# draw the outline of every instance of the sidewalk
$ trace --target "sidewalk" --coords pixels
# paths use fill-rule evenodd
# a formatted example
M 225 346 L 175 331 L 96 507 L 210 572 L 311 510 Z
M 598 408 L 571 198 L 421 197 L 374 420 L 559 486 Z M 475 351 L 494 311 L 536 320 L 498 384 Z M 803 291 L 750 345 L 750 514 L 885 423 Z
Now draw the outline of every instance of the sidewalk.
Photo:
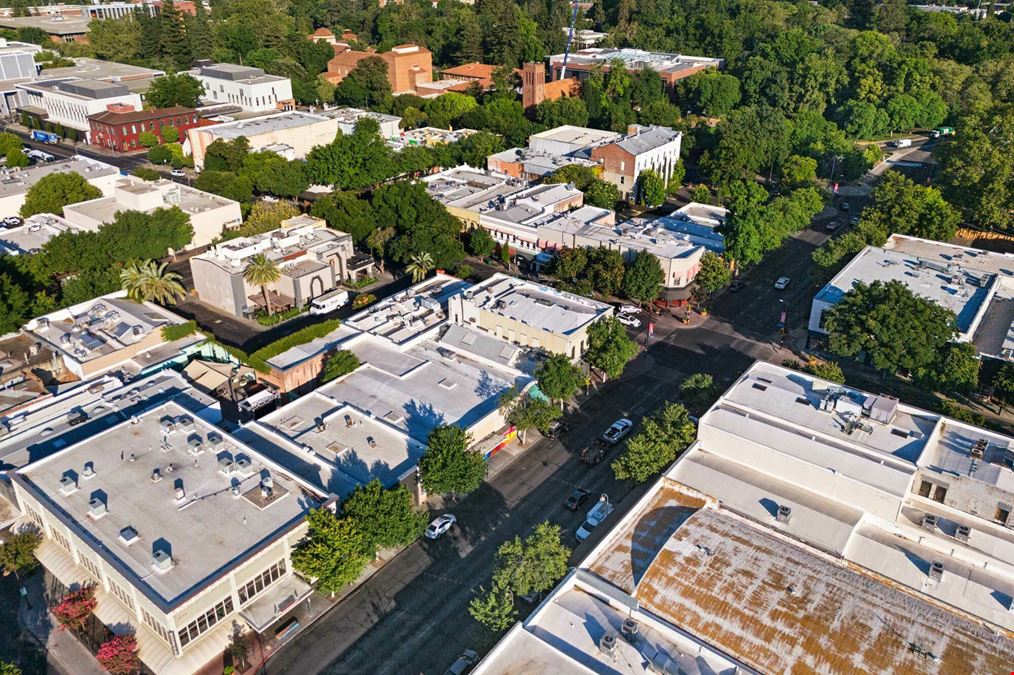
M 45 646 L 48 664 L 62 675 L 108 675 L 87 648 L 78 641 L 71 632 L 60 629 L 50 612 L 44 595 L 45 571 L 37 571 L 22 581 L 22 585 L 27 591 L 27 596 L 22 596 L 18 611 L 18 620 L 19 626 L 29 632 L 37 642 Z

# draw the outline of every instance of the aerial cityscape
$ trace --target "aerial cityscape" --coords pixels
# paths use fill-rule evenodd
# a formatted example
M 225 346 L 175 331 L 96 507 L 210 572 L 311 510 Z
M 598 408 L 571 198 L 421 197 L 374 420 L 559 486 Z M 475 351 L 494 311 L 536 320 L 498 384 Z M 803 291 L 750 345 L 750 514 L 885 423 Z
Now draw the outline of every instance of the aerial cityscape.
M 85 4 L 0 0 L 0 608 L 0 675 L 380 675 L 1014 673 L 1014 17 L 1009 2 L 926 4 L 882 0 L 94 0 Z

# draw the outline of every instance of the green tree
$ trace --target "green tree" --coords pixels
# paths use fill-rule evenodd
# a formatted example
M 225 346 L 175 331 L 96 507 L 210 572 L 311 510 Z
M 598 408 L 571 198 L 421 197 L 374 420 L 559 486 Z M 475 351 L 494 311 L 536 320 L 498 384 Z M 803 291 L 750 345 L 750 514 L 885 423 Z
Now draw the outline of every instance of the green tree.
M 584 358 L 588 363 L 606 374 L 609 378 L 616 378 L 620 376 L 628 363 L 637 353 L 637 346 L 629 337 L 624 326 L 614 317 L 609 316 L 595 323 L 588 329 L 589 345 Z
M 1000 229 L 1007 232 L 1014 232 L 1014 154 L 1010 150 L 1014 145 L 1014 102 L 995 106 L 981 113 L 969 112 L 960 118 L 957 125 L 957 141 L 945 145 L 942 154 L 940 184 L 948 200 L 961 208 L 967 217 L 979 227 Z
M 227 171 L 215 171 L 206 169 L 198 177 L 194 183 L 194 187 L 244 204 L 249 204 L 253 199 L 253 187 L 249 178 Z
M 372 234 L 377 229 L 378 223 L 376 215 L 369 201 L 357 198 L 356 193 L 336 191 L 326 195 L 314 203 L 311 209 L 312 215 L 325 219 L 329 227 L 352 235 L 354 241 L 361 242 Z
M 580 368 L 573 364 L 566 354 L 554 354 L 545 360 L 537 369 L 535 373 L 539 388 L 551 401 L 558 402 L 562 410 L 564 404 L 574 396 L 585 383 L 586 379 L 585 375 Z
M 1001 367 L 994 376 L 992 383 L 993 391 L 993 397 L 1000 401 L 1000 412 L 1003 413 L 1004 406 L 1014 401 L 1014 364 L 1006 361 Z
M 141 39 L 141 25 L 130 16 L 118 19 L 93 20 L 88 25 L 88 42 L 97 58 L 108 60 L 119 60 L 125 63 L 140 57 Z
M 530 535 L 523 540 L 518 536 L 501 544 L 497 551 L 494 577 L 509 587 L 516 596 L 526 596 L 551 590 L 566 574 L 571 550 L 561 542 L 562 528 L 543 520 Z
M 781 183 L 784 188 L 792 189 L 800 187 L 812 186 L 816 182 L 817 161 L 813 158 L 796 155 L 792 155 L 781 165 Z
M 292 562 L 294 569 L 304 576 L 312 580 L 320 592 L 333 595 L 357 579 L 375 555 L 375 549 L 368 538 L 358 527 L 354 519 L 347 517 L 340 518 L 326 508 L 312 510 L 307 516 L 308 531 L 305 537 L 292 551 Z
M 395 235 L 395 229 L 387 226 L 373 230 L 367 237 L 367 244 L 373 252 L 379 262 L 381 275 L 385 272 L 384 266 L 385 254 L 385 250 L 388 243 Z
M 162 165 L 170 163 L 173 158 L 173 154 L 167 146 L 159 144 L 152 147 L 148 150 L 147 155 L 148 161 L 154 164 Z
M 721 256 L 710 251 L 706 251 L 702 256 L 699 269 L 694 278 L 693 296 L 699 305 L 703 305 L 708 298 L 716 292 L 728 286 L 732 279 L 732 271 Z
M 172 304 L 178 299 L 185 296 L 186 291 L 182 283 L 182 277 L 178 274 L 167 270 L 168 263 L 161 263 L 151 260 L 131 263 L 120 272 L 120 279 L 123 290 L 127 291 L 127 296 L 138 302 L 152 301 L 164 305 Z
M 162 174 L 159 172 L 149 167 L 142 166 L 137 168 L 132 171 L 133 175 L 146 181 L 156 181 L 162 179 Z
M 353 69 L 337 86 L 335 93 L 335 101 L 340 104 L 365 108 L 375 108 L 385 103 L 391 96 L 391 85 L 388 78 L 388 65 L 382 58 L 375 56 L 362 59 Z
M 945 241 L 954 237 L 960 218 L 959 212 L 945 201 L 938 190 L 918 185 L 898 171 L 887 171 L 873 194 L 873 209 L 883 215 L 894 232 L 930 239 Z
M 0 154 L 6 155 L 12 151 L 12 150 L 21 153 L 23 146 L 22 138 L 10 132 L 0 132 Z
M 686 408 L 679 404 L 668 402 L 658 412 L 644 419 L 640 430 L 628 440 L 622 454 L 611 464 L 617 480 L 632 480 L 636 482 L 644 482 L 672 463 L 695 439 L 696 431 Z
M 713 403 L 717 393 L 715 383 L 712 375 L 702 372 L 697 372 L 686 378 L 680 385 L 681 398 L 693 411 L 701 413 Z
M 430 432 L 427 447 L 419 461 L 419 468 L 421 483 L 427 492 L 439 494 L 467 494 L 478 488 L 485 478 L 487 470 L 485 459 L 477 453 L 468 450 L 471 440 L 468 434 L 458 426 L 438 426 Z
M 102 196 L 101 190 L 90 184 L 80 173 L 60 172 L 46 175 L 28 189 L 23 204 L 20 209 L 20 216 L 26 217 L 40 213 L 62 214 L 63 207 L 72 204 L 98 198 Z
M 285 202 L 276 202 L 258 201 L 253 204 L 245 221 L 237 231 L 240 236 L 251 236 L 268 232 L 279 228 L 282 221 L 300 215 L 299 209 L 291 203 Z
M 217 139 L 208 145 L 205 152 L 204 171 L 214 171 L 238 173 L 244 170 L 250 150 L 249 140 L 243 135 L 230 141 L 222 139 Z
M 381 182 L 394 175 L 395 167 L 391 150 L 380 136 L 377 121 L 370 119 L 359 120 L 352 134 L 339 134 L 330 145 L 314 147 L 307 156 L 306 175 L 313 184 L 331 185 L 340 190 L 358 190 Z
M 246 282 L 260 288 L 268 315 L 272 315 L 273 311 L 268 292 L 268 286 L 277 282 L 281 277 L 281 272 L 276 262 L 261 253 L 252 256 L 243 273 L 243 277 Z
M 566 125 L 585 127 L 588 123 L 589 116 L 587 107 L 582 99 L 577 97 L 565 97 L 555 100 L 545 100 L 537 105 L 535 111 L 535 121 L 547 128 L 553 128 Z
M 476 227 L 469 231 L 468 238 L 468 248 L 473 255 L 484 258 L 492 254 L 496 248 L 496 242 L 486 229 L 480 227 Z
M 139 139 L 142 146 L 146 148 L 151 148 L 158 144 L 159 144 L 159 139 L 152 131 L 144 131 L 139 134 Z
M 42 539 L 40 533 L 33 529 L 23 529 L 15 533 L 8 534 L 5 540 L 0 546 L 0 566 L 3 570 L 3 575 L 28 573 L 39 564 L 35 556 L 35 552 Z
M 645 169 L 640 174 L 638 178 L 638 198 L 641 203 L 649 207 L 656 207 L 664 202 L 667 194 L 667 188 L 665 182 L 658 173 L 651 169 Z
M 616 249 L 598 248 L 590 248 L 587 253 L 588 264 L 584 271 L 592 286 L 595 291 L 606 296 L 610 296 L 618 293 L 623 282 L 625 271 L 625 265 L 622 254 Z
M 203 86 L 197 79 L 185 73 L 168 73 L 165 75 L 154 79 L 145 95 L 146 102 L 153 107 L 160 108 L 179 106 L 195 108 L 204 92 Z
M 875 368 L 891 372 L 901 370 L 915 371 L 933 363 L 939 352 L 956 334 L 955 318 L 953 313 L 931 301 L 913 294 L 906 285 L 897 281 L 877 282 L 871 284 L 857 283 L 836 306 L 824 311 L 824 325 L 828 333 L 828 345 L 833 352 L 852 358 L 865 351 Z
M 160 54 L 173 68 L 180 69 L 188 67 L 192 63 L 191 49 L 184 18 L 181 12 L 175 8 L 173 0 L 163 0 L 158 16 L 159 26 Z
M 29 158 L 19 149 L 8 149 L 4 155 L 5 159 L 5 164 L 8 169 L 15 168 L 24 168 L 30 164 Z
M 980 371 L 982 363 L 975 347 L 969 343 L 949 343 L 943 347 L 935 363 L 922 370 L 918 374 L 918 380 L 940 391 L 951 393 L 965 393 L 974 391 L 978 388 Z
M 651 302 L 658 298 L 664 278 L 664 273 L 658 260 L 650 251 L 639 251 L 628 264 L 624 276 L 622 287 L 623 292 L 626 296 L 639 302 Z
M 358 486 L 342 503 L 342 512 L 354 522 L 357 528 L 369 542 L 380 548 L 392 548 L 406 546 L 420 537 L 427 525 L 427 514 L 414 509 L 412 496 L 404 484 L 386 490 L 378 479 L 374 479 L 367 484 Z
M 509 586 L 503 583 L 498 584 L 494 579 L 491 589 L 487 591 L 484 587 L 480 587 L 478 595 L 469 603 L 469 613 L 477 621 L 493 631 L 498 632 L 506 631 L 517 621 L 518 613 L 514 603 L 514 595 Z
M 547 430 L 553 421 L 561 416 L 561 411 L 549 401 L 525 394 L 520 394 L 515 386 L 500 394 L 498 401 L 498 407 L 505 420 L 509 424 L 515 427 L 520 436 L 521 446 L 525 444 L 527 431 L 533 429 Z
M 741 99 L 740 84 L 738 79 L 732 75 L 709 69 L 690 76 L 684 80 L 680 87 L 681 95 L 685 97 L 694 111 L 708 116 L 719 117 L 726 115 L 735 108 Z
M 473 96 L 456 92 L 448 92 L 431 99 L 428 99 L 424 105 L 423 110 L 427 116 L 431 126 L 439 128 L 448 128 L 456 125 L 459 119 L 468 112 L 479 105 Z
M 822 379 L 840 384 L 844 384 L 846 380 L 843 370 L 837 362 L 831 361 L 824 361 L 812 359 L 801 367 L 803 371 Z
M 4 661 L 0 661 L 0 675 L 22 675 L 22 671 L 20 667 L 13 663 L 8 662 Z
M 413 283 L 418 283 L 425 279 L 434 266 L 432 256 L 426 252 L 422 252 L 413 255 L 405 269 L 408 274 L 412 277 Z
M 201 59 L 210 58 L 215 47 L 215 37 L 208 17 L 207 10 L 202 3 L 195 3 L 195 14 L 192 21 L 188 25 L 188 35 L 190 42 L 190 50 L 194 59 Z
M 360 366 L 360 362 L 355 353 L 349 350 L 337 350 L 327 356 L 320 378 L 321 383 L 325 383 L 337 379 L 354 371 Z
M 161 135 L 163 143 L 176 143 L 180 141 L 180 133 L 176 126 L 166 126 L 161 129 Z

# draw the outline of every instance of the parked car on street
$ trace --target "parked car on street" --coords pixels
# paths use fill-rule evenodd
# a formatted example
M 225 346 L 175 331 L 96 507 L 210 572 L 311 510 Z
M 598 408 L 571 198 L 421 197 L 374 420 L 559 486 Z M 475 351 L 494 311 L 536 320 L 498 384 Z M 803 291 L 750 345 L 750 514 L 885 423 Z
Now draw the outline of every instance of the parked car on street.
M 478 655 L 474 650 L 466 649 L 452 665 L 445 671 L 444 675 L 462 675 L 470 670 L 472 665 L 476 662 Z
M 573 511 L 577 510 L 586 503 L 590 496 L 590 492 L 580 488 L 575 488 L 570 493 L 564 502 L 564 506 L 569 510 Z
M 829 232 L 833 232 L 840 228 L 840 222 L 836 221 L 831 221 L 827 224 L 825 229 Z
M 619 314 L 637 314 L 641 311 L 639 308 L 632 305 L 622 305 L 619 309 Z
M 608 445 L 615 445 L 629 433 L 634 423 L 630 419 L 622 418 L 613 423 L 601 436 L 601 440 Z
M 857 216 L 853 216 L 855 217 L 850 218 L 850 225 L 854 226 L 858 224 L 860 222 L 860 218 Z
M 839 209 L 842 211 L 848 212 L 850 209 L 850 204 L 847 202 L 841 202 L 840 206 L 839 204 Z
M 615 318 L 622 324 L 629 327 L 635 328 L 640 327 L 641 323 L 639 319 L 634 316 L 627 314 L 620 314 Z
M 427 538 L 435 540 L 447 532 L 450 528 L 456 524 L 456 517 L 452 513 L 439 516 L 430 523 L 424 533 Z
M 728 289 L 730 293 L 738 293 L 741 289 L 745 287 L 745 282 L 740 280 L 736 280 L 731 283 Z
M 551 438 L 558 438 L 568 431 L 570 430 L 570 425 L 565 422 L 559 420 L 555 420 L 546 428 L 544 435 Z
M 186 177 L 186 172 L 182 169 L 176 169 L 170 170 L 170 176 L 175 177 Z
M 790 282 L 790 278 L 784 276 L 777 279 L 774 284 L 774 288 L 778 290 L 784 290 L 788 286 Z
M 600 497 L 599 500 L 588 512 L 585 520 L 576 532 L 576 538 L 580 541 L 584 541 L 591 535 L 592 531 L 606 519 L 612 512 L 614 507 L 609 501 L 608 495 L 603 493 Z
M 891 147 L 898 148 L 904 148 L 912 146 L 912 140 L 907 138 L 903 139 L 899 139 L 894 141 L 889 142 L 887 145 Z
M 2 222 L 5 227 L 16 227 L 22 225 L 23 221 L 20 217 L 16 216 L 9 216 L 4 218 Z

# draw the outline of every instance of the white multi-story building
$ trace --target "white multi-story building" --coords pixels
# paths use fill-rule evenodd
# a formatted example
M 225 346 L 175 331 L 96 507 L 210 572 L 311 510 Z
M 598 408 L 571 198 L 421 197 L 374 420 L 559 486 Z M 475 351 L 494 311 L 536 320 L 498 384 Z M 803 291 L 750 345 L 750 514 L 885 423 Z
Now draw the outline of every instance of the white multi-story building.
M 18 83 L 16 87 L 19 93 L 19 110 L 42 121 L 58 124 L 77 131 L 81 140 L 90 141 L 90 129 L 89 116 L 106 110 L 108 105 L 121 104 L 140 110 L 143 106 L 140 94 L 132 93 L 125 84 L 75 78 L 67 78 Z
M 670 181 L 680 157 L 682 133 L 667 127 L 630 125 L 627 134 L 613 141 L 597 146 L 591 150 L 591 159 L 602 164 L 602 179 L 614 184 L 625 198 L 636 200 L 641 196 L 640 176 L 643 171 L 651 170 L 657 173 L 666 184 Z
M 203 169 L 207 146 L 216 140 L 231 141 L 243 136 L 248 140 L 251 151 L 268 150 L 283 147 L 288 148 L 289 159 L 303 159 L 313 147 L 330 144 L 335 138 L 339 127 L 337 120 L 324 116 L 297 111 L 286 111 L 280 113 L 203 127 L 194 127 L 188 130 L 189 150 L 194 160 L 195 168 L 199 171 Z
M 17 506 L 44 537 L 35 556 L 66 587 L 93 583 L 97 602 L 94 614 L 114 631 L 136 636 L 139 657 L 150 670 L 164 675 L 196 673 L 225 649 L 237 628 L 267 631 L 313 592 L 311 586 L 293 573 L 291 551 L 307 531 L 305 517 L 312 508 L 332 508 L 333 501 L 304 481 L 170 398 L 110 424 L 11 474 Z
M 14 169 L 0 168 L 0 217 L 13 216 L 17 215 L 25 200 L 27 191 L 40 180 L 45 177 L 57 173 L 75 173 L 80 175 L 90 184 L 97 188 L 105 195 L 111 195 L 120 176 L 118 167 L 78 155 L 70 159 L 50 162 Z
M 1014 661 L 1014 439 L 903 404 L 891 397 L 866 393 L 760 361 L 743 374 L 699 421 L 697 439 L 640 499 L 593 534 L 594 549 L 526 621 L 514 628 L 474 672 L 479 675 L 509 672 L 714 673 L 932 673 L 1007 672 Z
M 36 77 L 39 71 L 39 67 L 35 61 L 35 55 L 43 50 L 41 46 L 24 42 L 10 41 L 0 38 L 0 114 L 7 115 L 12 114 L 18 104 L 16 84 Z
M 242 214 L 239 202 L 165 179 L 152 182 L 133 177 L 120 177 L 115 183 L 109 196 L 65 206 L 64 217 L 73 225 L 81 229 L 94 231 L 106 223 L 113 222 L 118 212 L 127 210 L 149 212 L 159 208 L 179 208 L 187 215 L 194 232 L 193 238 L 187 248 L 194 248 L 208 245 L 226 229 L 242 224 Z
M 203 100 L 216 103 L 228 103 L 241 107 L 245 112 L 263 112 L 292 109 L 294 105 L 291 82 L 288 78 L 267 74 L 260 68 L 230 64 L 220 63 L 203 65 L 187 72 L 200 82 L 204 88 Z
M 997 253 L 902 235 L 893 234 L 883 247 L 866 247 L 820 290 L 813 300 L 808 327 L 814 337 L 826 336 L 825 317 L 827 310 L 836 305 L 857 283 L 899 282 L 905 285 L 916 295 L 931 301 L 955 314 L 958 341 L 972 343 L 981 354 L 1006 359 L 1014 358 L 1014 255 Z

